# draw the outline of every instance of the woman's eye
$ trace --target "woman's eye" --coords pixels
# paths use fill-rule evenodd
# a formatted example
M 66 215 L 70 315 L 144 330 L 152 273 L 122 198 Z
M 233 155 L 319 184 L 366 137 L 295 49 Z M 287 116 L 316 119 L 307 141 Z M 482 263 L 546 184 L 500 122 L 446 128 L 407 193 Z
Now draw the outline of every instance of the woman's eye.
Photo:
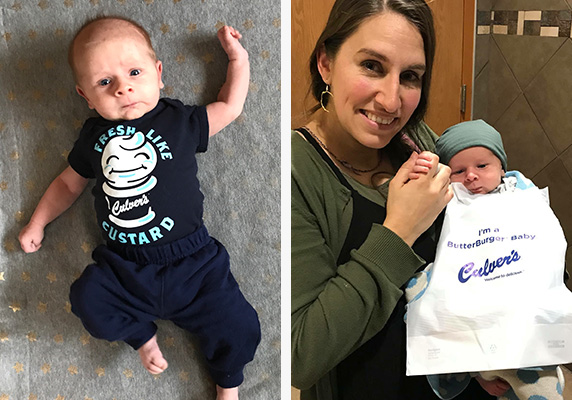
M 133 69 L 130 73 L 131 76 L 136 76 L 140 74 L 141 72 L 140 70 L 136 69 L 134 71 Z
M 419 75 L 416 73 L 412 71 L 407 71 L 401 74 L 401 76 L 403 81 L 410 83 L 420 83 L 421 79 Z
M 369 60 L 367 60 L 361 63 L 362 67 L 369 71 L 378 72 L 378 73 L 383 71 L 379 63 L 375 61 Z
M 109 85 L 111 81 L 108 79 L 103 79 L 99 81 L 99 85 L 102 86 L 104 86 Z

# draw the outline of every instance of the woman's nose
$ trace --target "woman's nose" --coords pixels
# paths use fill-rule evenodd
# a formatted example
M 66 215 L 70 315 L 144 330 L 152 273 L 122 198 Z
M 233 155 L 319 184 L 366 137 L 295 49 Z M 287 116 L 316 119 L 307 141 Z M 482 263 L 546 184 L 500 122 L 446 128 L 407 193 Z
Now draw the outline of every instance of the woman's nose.
M 399 77 L 395 77 L 389 74 L 380 80 L 376 95 L 375 100 L 383 109 L 386 112 L 392 114 L 397 113 L 397 112 L 401 106 L 400 89 L 400 82 Z

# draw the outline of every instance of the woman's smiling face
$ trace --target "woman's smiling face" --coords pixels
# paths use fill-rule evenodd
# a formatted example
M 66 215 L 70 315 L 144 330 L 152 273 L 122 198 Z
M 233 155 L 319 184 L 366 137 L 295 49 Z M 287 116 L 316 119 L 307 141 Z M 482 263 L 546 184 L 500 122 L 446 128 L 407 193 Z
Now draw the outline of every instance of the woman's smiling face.
M 405 125 L 419 104 L 423 77 L 425 70 L 425 56 L 423 40 L 417 28 L 401 15 L 393 12 L 387 11 L 365 20 L 359 27 L 341 46 L 337 54 L 331 59 L 322 51 L 318 57 L 318 66 L 324 82 L 329 84 L 333 97 L 329 99 L 327 108 L 337 121 L 342 129 L 364 146 L 371 148 L 383 148 Z

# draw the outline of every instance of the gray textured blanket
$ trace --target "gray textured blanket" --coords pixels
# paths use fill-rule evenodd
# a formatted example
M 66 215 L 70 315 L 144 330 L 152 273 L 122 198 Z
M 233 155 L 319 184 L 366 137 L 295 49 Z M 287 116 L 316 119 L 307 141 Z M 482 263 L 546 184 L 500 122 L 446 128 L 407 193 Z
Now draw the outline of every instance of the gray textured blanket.
M 209 377 L 195 339 L 169 322 L 159 322 L 158 342 L 171 366 L 159 376 L 151 376 L 141 365 L 137 353 L 124 343 L 110 343 L 92 338 L 70 311 L 68 296 L 70 285 L 91 261 L 91 251 L 104 240 L 97 228 L 89 190 L 61 217 L 48 226 L 42 248 L 36 253 L 27 255 L 20 250 L 17 237 L 49 183 L 67 166 L 66 158 L 85 119 L 93 115 L 75 91 L 72 77 L 67 64 L 67 46 L 77 28 L 88 18 L 100 15 L 123 15 L 138 21 L 150 32 L 158 57 L 163 63 L 164 96 L 178 98 L 188 104 L 205 104 L 214 100 L 225 78 L 227 59 L 216 37 L 217 28 L 223 24 L 232 25 L 243 34 L 242 44 L 249 51 L 251 64 L 251 85 L 243 114 L 233 123 L 211 139 L 208 152 L 199 156 L 199 176 L 205 198 L 205 223 L 210 233 L 226 246 L 231 256 L 231 268 L 246 297 L 259 313 L 263 337 L 255 359 L 245 370 L 245 382 L 241 387 L 241 399 L 279 399 L 280 385 L 280 195 L 279 118 L 280 102 L 280 1 L 164 0 L 0 0 L 0 256 L 0 400 L 49 400 L 214 399 L 214 385 Z

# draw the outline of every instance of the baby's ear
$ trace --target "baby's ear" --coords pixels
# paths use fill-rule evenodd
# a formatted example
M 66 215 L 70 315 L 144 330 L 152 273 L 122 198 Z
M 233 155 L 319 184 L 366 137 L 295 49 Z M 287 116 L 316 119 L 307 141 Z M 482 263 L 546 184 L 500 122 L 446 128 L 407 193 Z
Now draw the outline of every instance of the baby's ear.
M 76 91 L 79 95 L 85 99 L 88 104 L 88 106 L 90 109 L 94 109 L 94 107 L 93 105 L 88 98 L 82 89 L 77 85 L 76 86 Z
M 163 72 L 162 66 L 162 62 L 158 60 L 156 62 L 156 69 L 158 74 L 159 84 L 159 88 L 162 89 L 164 88 L 164 84 L 162 80 L 162 70 Z

